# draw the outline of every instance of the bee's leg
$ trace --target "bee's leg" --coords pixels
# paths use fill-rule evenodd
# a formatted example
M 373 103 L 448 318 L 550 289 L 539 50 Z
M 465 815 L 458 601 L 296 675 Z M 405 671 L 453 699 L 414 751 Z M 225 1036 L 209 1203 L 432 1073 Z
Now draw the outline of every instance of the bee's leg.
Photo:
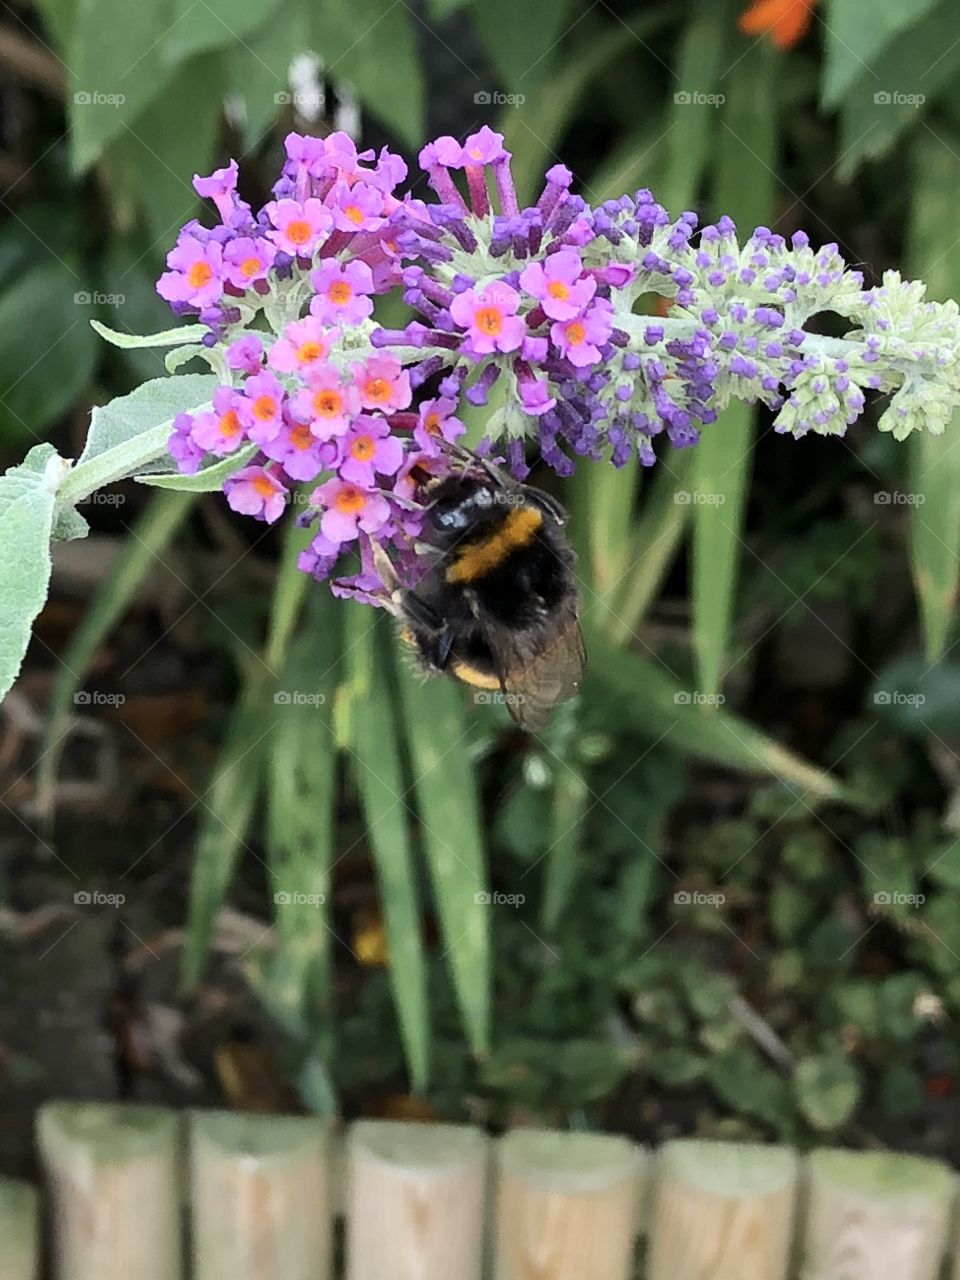
M 431 650 L 428 661 L 439 671 L 444 671 L 448 665 L 453 644 L 453 634 L 449 626 L 430 604 L 415 592 L 403 586 L 392 563 L 380 544 L 371 537 L 370 542 L 374 566 L 388 593 L 383 606 L 400 618 L 406 618 L 431 633 Z

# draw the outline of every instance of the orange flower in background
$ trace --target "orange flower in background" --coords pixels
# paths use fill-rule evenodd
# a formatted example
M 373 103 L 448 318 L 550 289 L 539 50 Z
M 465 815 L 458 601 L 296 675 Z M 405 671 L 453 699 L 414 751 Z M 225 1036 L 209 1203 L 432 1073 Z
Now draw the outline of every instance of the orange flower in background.
M 792 48 L 807 34 L 812 21 L 813 9 L 818 0 L 753 0 L 751 6 L 741 14 L 738 25 L 743 34 L 757 36 L 769 34 L 776 47 L 782 50 Z

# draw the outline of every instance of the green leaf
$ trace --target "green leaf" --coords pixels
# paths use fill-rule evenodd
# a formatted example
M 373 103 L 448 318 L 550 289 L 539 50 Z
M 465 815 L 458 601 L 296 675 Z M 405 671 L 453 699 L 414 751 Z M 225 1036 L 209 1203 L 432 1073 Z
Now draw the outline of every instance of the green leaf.
M 851 86 L 871 67 L 900 31 L 915 24 L 933 8 L 937 0 L 831 0 L 824 23 L 825 37 L 825 52 L 821 101 L 825 107 L 831 108 L 837 105 Z
M 475 1053 L 485 1053 L 489 1046 L 490 925 L 491 907 L 478 902 L 478 896 L 489 890 L 482 834 L 483 828 L 475 772 L 467 748 L 467 729 L 460 690 L 450 681 L 435 680 L 424 686 L 412 678 L 399 645 L 395 645 L 398 674 L 423 844 L 430 873 L 448 961 L 461 1011 Z
M 814 1128 L 822 1132 L 836 1131 L 851 1118 L 860 1100 L 862 1085 L 861 1073 L 852 1061 L 837 1054 L 803 1058 L 796 1066 L 793 1081 L 798 1105 L 802 1113 Z
M 674 215 L 691 206 L 696 197 L 708 161 L 711 141 L 719 129 L 717 105 L 702 100 L 717 93 L 721 64 L 724 60 L 725 41 L 730 29 L 728 7 L 713 0 L 698 0 L 683 28 L 676 60 L 673 107 L 667 116 L 669 132 L 669 164 L 657 199 Z
M 187 374 L 152 380 L 140 386 L 133 392 L 94 409 L 85 447 L 77 463 L 59 491 L 62 504 L 74 504 L 103 486 L 138 472 L 148 464 L 164 457 L 173 420 L 180 412 L 199 411 L 209 406 L 218 379 L 209 375 Z
M 235 472 L 247 464 L 258 452 L 259 446 L 255 444 L 250 444 L 215 463 L 203 468 L 192 474 L 179 473 L 147 473 L 133 477 L 140 483 L 155 487 L 193 493 L 219 491 L 226 480 Z
M 209 330 L 205 325 L 182 325 L 152 334 L 142 335 L 115 330 L 96 320 L 92 320 L 91 325 L 98 334 L 113 345 L 122 349 L 173 347 L 182 344 L 199 343 Z
M 412 12 L 404 2 L 384 6 L 380 0 L 324 0 L 323 4 L 313 4 L 311 11 L 313 22 L 312 41 L 324 64 L 325 73 L 334 83 L 346 81 L 353 87 L 363 104 L 384 125 L 412 147 L 421 145 L 424 131 L 424 83 Z
M 4 601 L 0 621 L 0 700 L 4 697 L 16 679 L 30 640 L 32 623 L 42 608 L 47 596 L 51 566 L 49 546 L 54 516 L 55 491 L 67 465 L 48 443 L 32 448 L 23 464 L 7 471 L 0 479 L 0 600 Z
M 279 95 L 288 93 L 290 65 L 294 57 L 307 51 L 310 46 L 308 12 L 308 2 L 284 6 L 282 21 L 268 20 L 244 43 L 236 42 L 224 52 L 228 83 L 228 95 L 232 104 L 242 104 L 241 123 L 245 145 L 249 148 L 255 147 L 276 119 L 282 100 Z
M 161 54 L 164 64 L 178 65 L 197 52 L 239 45 L 262 23 L 278 9 L 281 0 L 203 0 L 202 5 L 193 0 L 172 0 L 172 16 L 170 28 L 161 43 Z
M 47 814 L 51 810 L 56 776 L 64 738 L 72 712 L 75 692 L 81 687 L 102 643 L 182 524 L 195 501 L 191 495 L 157 494 L 137 519 L 122 544 L 120 554 L 98 586 L 80 624 L 73 632 L 56 675 L 46 715 L 45 730 L 40 750 L 37 788 L 39 809 Z
M 197 800 L 201 819 L 191 876 L 189 909 L 182 965 L 182 985 L 189 991 L 199 979 L 208 950 L 213 926 L 232 879 L 239 854 L 247 845 L 266 769 L 271 733 L 277 726 L 272 702 L 273 685 L 266 668 L 260 668 L 252 675 L 229 720 L 211 784 Z
M 755 416 L 753 407 L 736 403 L 725 410 L 717 422 L 706 428 L 694 454 L 692 481 L 693 640 L 700 691 L 710 696 L 719 692 L 730 639 L 741 556 L 740 551 L 752 457 Z M 714 208 L 731 216 L 744 231 L 770 222 L 774 207 L 776 154 L 778 138 L 776 115 L 778 66 L 776 53 L 759 41 L 741 59 L 727 80 L 727 101 L 722 110 L 713 187 Z
M 385 646 L 389 638 L 377 632 L 382 620 L 371 621 L 366 610 L 356 607 L 346 610 L 348 681 L 338 696 L 348 707 L 339 709 L 341 722 L 349 726 L 347 744 L 377 872 L 390 956 L 390 978 L 412 1085 L 418 1091 L 426 1086 L 429 1068 L 429 1021 L 420 905 L 417 891 L 409 829 L 408 786 L 403 772 L 399 750 L 401 727 L 397 707 L 386 679 L 388 657 Z
M 580 770 L 569 767 L 560 769 L 553 794 L 548 835 L 548 854 L 541 919 L 545 930 L 552 933 L 556 930 L 576 879 L 578 858 L 583 850 L 583 821 L 593 799 L 586 779 Z
M 124 0 L 77 0 L 76 11 L 64 60 L 70 73 L 67 100 L 67 112 L 75 173 L 83 172 L 100 157 L 108 143 L 121 134 L 151 102 L 162 100 L 166 106 L 166 91 L 176 69 L 161 58 L 161 45 L 172 23 L 172 0 L 149 0 L 133 5 Z
M 556 56 L 556 47 L 570 26 L 571 0 L 528 0 L 521 6 L 510 0 L 484 0 L 471 8 L 471 18 L 505 91 L 517 93 L 528 90 L 547 75 Z M 495 87 L 486 86 L 488 92 Z
M 909 443 L 911 469 L 910 548 L 911 567 L 919 601 L 928 663 L 933 663 L 943 656 L 956 614 L 960 571 L 960 414 L 956 414 L 942 437 L 917 432 Z M 943 300 L 960 295 L 960 272 L 954 243 L 955 213 L 960 196 L 960 172 L 955 155 L 960 139 L 953 131 L 944 139 L 923 130 L 914 141 L 911 159 L 913 202 L 908 252 L 910 271 L 927 280 L 929 298 Z
M 78 401 L 92 378 L 97 347 L 89 326 L 88 291 L 72 270 L 58 262 L 48 262 L 30 269 L 0 295 L 0 438 L 21 440 L 26 436 L 35 439 Z

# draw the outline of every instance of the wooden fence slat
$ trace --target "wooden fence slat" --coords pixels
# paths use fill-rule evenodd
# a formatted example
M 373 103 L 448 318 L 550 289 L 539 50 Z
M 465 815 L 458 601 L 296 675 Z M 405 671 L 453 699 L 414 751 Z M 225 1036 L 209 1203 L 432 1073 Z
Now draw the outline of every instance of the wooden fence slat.
M 38 1272 L 38 1195 L 35 1188 L 26 1183 L 14 1180 L 0 1179 L 0 1275 L 5 1280 L 36 1280 Z
M 822 1149 L 810 1155 L 808 1166 L 807 1206 L 801 1272 L 803 1280 L 894 1280 L 936 1280 L 945 1251 L 954 1189 L 954 1176 L 943 1163 L 919 1157 Z
M 794 1152 L 784 1147 L 696 1140 L 678 1140 L 666 1143 L 659 1153 L 647 1280 L 783 1280 L 787 1273 L 798 1177 L 798 1161 Z
M 182 1273 L 182 1218 L 178 1185 L 179 1123 L 174 1113 L 156 1107 L 97 1104 L 52 1103 L 42 1107 L 38 1118 L 39 1146 L 50 1189 L 56 1280 L 180 1280 Z
M 489 1144 L 481 1131 L 463 1126 L 363 1121 L 353 1124 L 348 1142 L 347 1280 L 480 1280 L 483 1245 L 483 1215 Z
M 193 1280 L 326 1280 L 331 1272 L 331 1213 L 326 1122 L 317 1118 L 207 1112 L 194 1112 L 190 1120 L 190 1144 Z
M 498 1146 L 499 1180 L 496 1280 L 628 1280 L 632 1276 L 644 1155 L 640 1148 L 623 1137 L 520 1129 L 504 1137 Z

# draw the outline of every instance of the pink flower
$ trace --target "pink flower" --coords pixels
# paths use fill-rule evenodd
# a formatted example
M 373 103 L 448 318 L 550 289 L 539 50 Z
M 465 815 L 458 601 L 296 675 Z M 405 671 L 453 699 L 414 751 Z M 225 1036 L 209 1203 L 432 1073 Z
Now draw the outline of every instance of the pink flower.
M 229 387 L 221 386 L 213 394 L 213 410 L 199 414 L 194 421 L 192 432 L 193 441 L 206 452 L 221 456 L 231 453 L 244 442 L 244 430 L 239 410 L 243 400 L 242 396 Z
M 435 456 L 441 452 L 440 445 L 441 440 L 453 442 L 466 432 L 466 425 L 453 415 L 458 403 L 452 398 L 439 397 L 422 402 L 419 408 L 419 421 L 413 432 L 414 439 L 426 455 Z
M 263 445 L 263 452 L 270 458 L 281 463 L 287 475 L 293 480 L 302 481 L 314 480 L 320 473 L 334 465 L 339 457 L 339 451 L 336 443 L 325 443 L 318 440 L 307 424 L 287 420 L 277 436 Z
M 577 368 L 597 363 L 601 357 L 599 348 L 609 337 L 612 330 L 611 304 L 603 298 L 595 302 L 583 315 L 565 322 L 555 322 L 551 327 L 551 339 L 565 357 Z
M 284 389 L 272 373 L 265 371 L 248 378 L 244 384 L 244 398 L 240 404 L 240 411 L 249 438 L 261 445 L 275 438 L 280 431 L 283 424 Z
M 574 250 L 563 250 L 547 257 L 544 263 L 533 262 L 520 273 L 520 287 L 540 301 L 544 313 L 552 319 L 562 321 L 571 319 L 584 309 L 594 296 L 596 289 L 596 281 L 592 276 L 582 276 L 583 268 L 579 254 Z
M 212 306 L 221 298 L 223 291 L 221 275 L 222 265 L 222 253 L 220 244 L 214 241 L 204 244 L 191 234 L 182 234 L 177 244 L 166 257 L 167 265 L 172 269 L 162 274 L 157 282 L 157 292 L 168 302 L 185 302 L 197 308 Z
M 360 180 L 352 185 L 342 181 L 336 184 L 328 196 L 328 200 L 332 208 L 333 225 L 340 230 L 350 232 L 379 230 L 387 220 L 383 217 L 384 198 L 382 192 Z
M 228 282 L 238 288 L 245 290 L 251 287 L 257 282 L 265 279 L 272 265 L 277 252 L 275 246 L 266 240 L 241 237 L 230 242 L 223 252 L 224 276 Z
M 192 432 L 194 417 L 187 413 L 180 413 L 174 420 L 172 433 L 167 442 L 168 453 L 177 462 L 179 471 L 184 474 L 194 474 L 199 468 L 205 452 L 193 439 Z
M 283 512 L 288 491 L 275 476 L 259 465 L 239 469 L 224 483 L 224 490 L 230 508 L 241 514 L 250 515 L 270 523 L 275 522 Z
M 315 317 L 309 316 L 301 320 L 294 321 L 287 325 L 282 338 L 273 344 L 268 355 L 268 363 L 279 372 L 295 372 L 306 376 L 320 368 L 327 357 L 331 348 L 339 337 L 339 331 L 326 329 Z
M 438 165 L 449 167 L 459 167 L 462 162 L 463 148 L 456 138 L 449 135 L 444 135 L 427 144 L 420 152 L 418 158 L 421 169 L 428 170 Z
M 368 295 L 375 291 L 371 269 L 365 262 L 355 260 L 342 265 L 330 259 L 313 271 L 310 278 L 316 293 L 310 304 L 310 312 L 324 323 L 354 325 L 372 314 L 373 304 Z
M 495 132 L 485 125 L 479 131 L 466 139 L 462 148 L 459 163 L 464 166 L 473 165 L 484 165 L 492 163 L 505 155 L 503 135 Z
M 474 354 L 490 354 L 495 351 L 510 352 L 520 347 L 525 333 L 525 322 L 515 314 L 519 304 L 519 294 L 510 286 L 501 281 L 480 290 L 472 288 L 456 296 L 450 306 L 451 315 L 456 323 L 467 330 L 470 345 Z
M 307 549 L 299 553 L 298 562 L 298 568 L 303 572 L 312 574 L 320 578 L 325 578 L 330 573 L 341 553 L 340 544 L 332 542 L 321 533 L 317 533 Z
M 404 409 L 411 403 L 412 395 L 407 371 L 403 369 L 398 359 L 391 355 L 372 356 L 362 363 L 353 366 L 351 371 L 364 409 L 379 409 L 385 413 Z
M 338 477 L 334 477 L 314 491 L 311 501 L 317 506 L 324 508 L 320 526 L 321 532 L 332 543 L 340 544 L 357 538 L 359 529 L 369 533 L 375 533 L 387 523 L 390 515 L 389 503 L 383 495 L 367 491 L 355 484 Z
M 237 203 L 236 192 L 238 173 L 238 164 L 232 158 L 227 166 L 214 171 L 211 175 L 204 177 L 194 174 L 193 183 L 194 189 L 201 198 L 209 198 L 213 200 L 224 223 L 229 223 Z
M 361 413 L 354 421 L 349 432 L 343 439 L 343 455 L 338 468 L 341 478 L 363 487 L 372 488 L 376 482 L 376 474 L 391 475 L 398 471 L 404 460 L 403 445 L 399 439 L 391 435 L 387 424 L 384 419 Z
M 301 202 L 291 199 L 283 199 L 269 203 L 264 207 L 274 229 L 268 234 L 279 249 L 296 257 L 311 257 L 321 240 L 332 227 L 332 216 L 322 201 L 313 197 Z
M 338 370 L 332 366 L 323 366 L 310 374 L 307 386 L 296 393 L 292 405 L 294 416 L 308 424 L 313 434 L 320 440 L 328 440 L 347 431 L 352 417 L 360 408 L 358 392 L 354 386 L 344 382 Z
M 251 374 L 259 372 L 262 366 L 263 356 L 263 347 L 259 337 L 251 333 L 246 333 L 229 345 L 226 351 L 226 362 L 229 368 Z

